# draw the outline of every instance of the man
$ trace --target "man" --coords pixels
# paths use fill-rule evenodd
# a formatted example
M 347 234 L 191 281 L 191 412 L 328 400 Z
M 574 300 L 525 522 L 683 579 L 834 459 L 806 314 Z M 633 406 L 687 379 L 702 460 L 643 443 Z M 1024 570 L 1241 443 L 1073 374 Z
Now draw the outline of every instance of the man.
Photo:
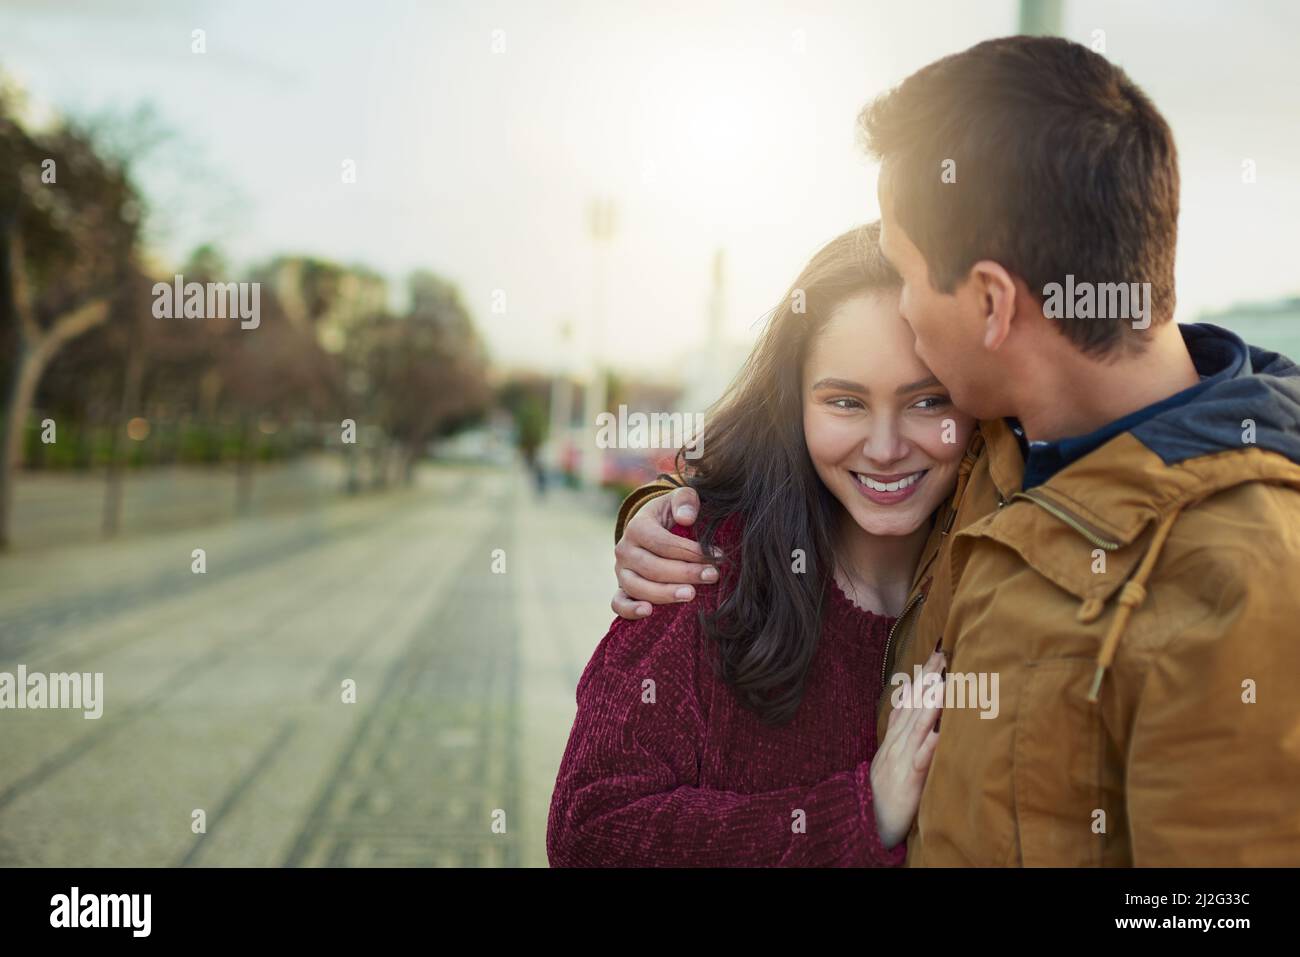
M 912 865 L 1300 865 L 1300 563 L 1300 369 L 1215 327 L 1173 322 L 1179 182 L 1175 146 L 1166 121 L 1123 71 L 1080 45 L 1056 38 L 1015 37 L 989 41 L 929 65 L 865 108 L 859 120 L 868 151 L 881 162 L 882 249 L 904 279 L 901 310 L 915 333 L 917 353 L 948 387 L 956 404 L 982 419 L 951 509 L 944 512 L 886 656 L 890 673 L 912 675 L 937 645 L 948 655 L 949 688 L 996 676 L 997 712 L 949 705 L 908 850 Z M 675 509 L 699 507 L 688 489 L 645 507 L 619 535 L 617 612 L 629 617 L 708 579 L 680 536 L 671 551 L 658 545 Z M 658 482 L 629 496 L 619 523 L 664 489 Z

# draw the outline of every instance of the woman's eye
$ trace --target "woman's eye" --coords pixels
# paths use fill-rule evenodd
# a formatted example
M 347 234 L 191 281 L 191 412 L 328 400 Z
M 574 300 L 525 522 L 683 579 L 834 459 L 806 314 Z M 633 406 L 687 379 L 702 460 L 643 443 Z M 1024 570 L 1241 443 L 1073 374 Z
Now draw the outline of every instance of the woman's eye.
M 847 410 L 861 408 L 861 403 L 856 399 L 845 397 L 830 399 L 830 404 L 834 407 Z
M 950 398 L 943 396 L 931 396 L 918 401 L 915 405 L 925 409 L 933 409 L 945 407 L 950 404 Z M 924 403 L 933 403 L 928 405 Z

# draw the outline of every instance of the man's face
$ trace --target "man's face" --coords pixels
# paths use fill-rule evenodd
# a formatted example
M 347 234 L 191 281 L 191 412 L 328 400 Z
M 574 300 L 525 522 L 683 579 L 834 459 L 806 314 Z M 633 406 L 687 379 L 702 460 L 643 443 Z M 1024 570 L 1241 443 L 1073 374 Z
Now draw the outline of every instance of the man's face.
M 938 290 L 931 284 L 926 259 L 894 217 L 886 186 L 887 179 L 882 174 L 879 196 L 882 213 L 880 246 L 884 255 L 902 277 L 903 285 L 899 308 L 903 318 L 913 331 L 917 356 L 948 388 L 956 405 L 981 418 L 998 414 L 990 408 L 991 392 L 997 385 L 980 372 L 989 357 L 982 345 L 984 325 L 980 299 L 961 284 L 949 295 Z

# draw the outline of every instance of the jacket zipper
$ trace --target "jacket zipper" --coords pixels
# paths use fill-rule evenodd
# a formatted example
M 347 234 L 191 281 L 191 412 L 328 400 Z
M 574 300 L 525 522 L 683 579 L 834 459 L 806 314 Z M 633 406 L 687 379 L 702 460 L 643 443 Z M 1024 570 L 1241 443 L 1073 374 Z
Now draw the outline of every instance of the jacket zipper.
M 882 660 L 882 689 L 886 686 L 890 650 L 895 633 L 913 606 L 925 596 L 918 590 L 909 600 L 888 633 Z
M 1120 544 L 1101 537 L 1064 509 L 1027 492 L 1016 492 L 1011 497 L 1011 501 L 1022 498 L 1035 503 L 1065 523 L 1083 536 L 1091 543 L 1106 550 L 1111 551 L 1118 549 Z

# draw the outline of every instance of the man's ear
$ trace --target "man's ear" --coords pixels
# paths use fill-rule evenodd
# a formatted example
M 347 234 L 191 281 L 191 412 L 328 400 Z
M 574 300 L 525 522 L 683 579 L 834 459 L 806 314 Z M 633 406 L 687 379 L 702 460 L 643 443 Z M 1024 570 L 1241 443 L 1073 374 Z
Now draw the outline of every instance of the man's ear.
M 1001 264 L 991 260 L 980 260 L 972 266 L 968 278 L 972 293 L 978 297 L 985 328 L 983 346 L 992 352 L 998 350 L 1009 334 L 1016 312 L 1018 291 L 1014 277 Z

